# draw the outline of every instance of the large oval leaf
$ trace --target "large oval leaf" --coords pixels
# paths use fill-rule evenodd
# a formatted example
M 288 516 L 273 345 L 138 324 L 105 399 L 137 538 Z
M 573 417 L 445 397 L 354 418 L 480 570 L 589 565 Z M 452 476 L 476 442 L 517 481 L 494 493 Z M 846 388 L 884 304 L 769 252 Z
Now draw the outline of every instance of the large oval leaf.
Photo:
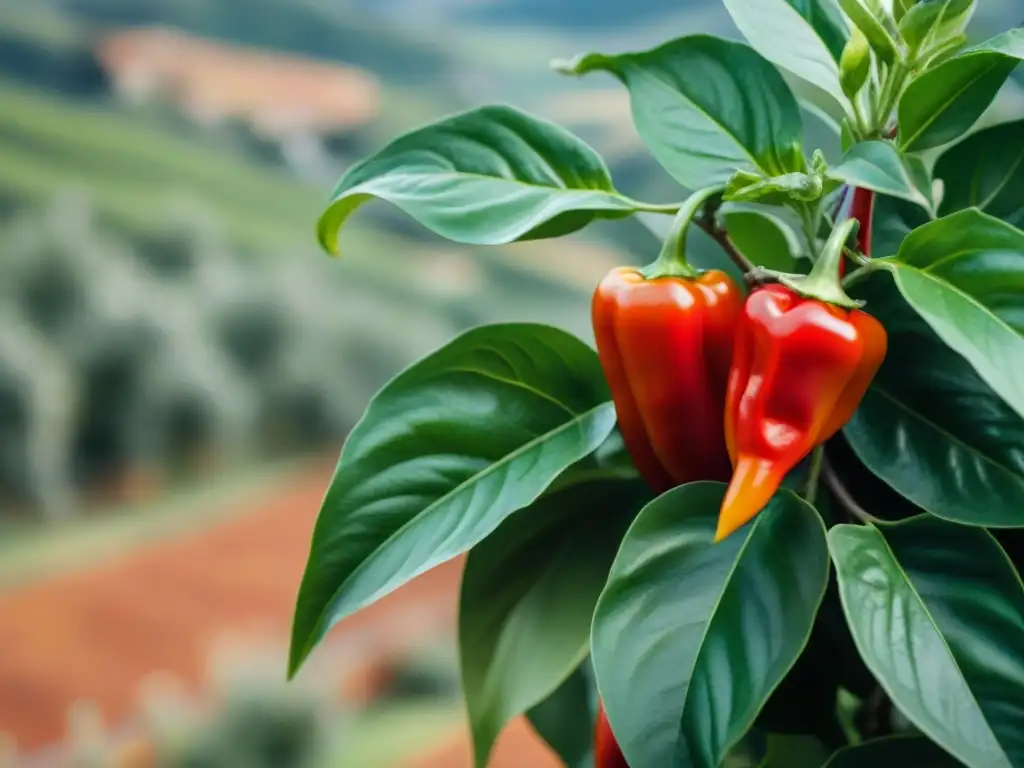
M 398 375 L 379 392 L 347 440 L 316 523 L 309 558 L 298 597 L 293 629 L 290 666 L 293 673 L 332 625 L 418 575 L 470 549 L 497 528 L 508 515 L 534 502 L 562 471 L 596 449 L 612 431 L 616 419 L 596 353 L 567 332 L 537 324 L 490 325 L 471 330 Z
M 840 86 L 838 61 L 846 40 L 846 32 L 836 14 L 829 12 L 828 4 L 813 0 L 724 0 L 724 4 L 741 32 L 758 52 L 770 61 L 829 94 L 842 106 L 849 103 Z
M 580 229 L 596 217 L 622 217 L 635 211 L 637 204 L 615 191 L 606 164 L 596 152 L 565 129 L 508 106 L 494 104 L 458 114 L 403 135 L 372 156 L 351 167 L 332 192 L 330 204 L 318 222 L 320 244 L 333 253 L 338 253 L 338 230 L 353 210 L 374 197 L 390 202 L 439 235 L 461 243 L 492 245 L 539 237 L 555 237 Z
M 597 70 L 611 73 L 629 89 L 634 120 L 641 137 L 664 168 L 684 186 L 694 190 L 727 182 L 737 169 L 760 170 L 770 177 L 806 169 L 802 149 L 802 122 L 798 104 L 782 78 L 769 62 L 744 44 L 705 35 L 696 35 L 678 39 L 644 52 L 609 55 L 590 53 L 558 65 L 562 71 L 580 76 Z
M 873 220 L 873 249 L 875 257 L 884 257 L 896 254 L 906 236 L 917 227 L 927 223 L 930 219 L 928 213 L 921 207 L 908 201 L 886 195 L 877 195 Z
M 1024 28 L 1011 30 L 969 49 L 942 63 L 913 80 L 901 97 L 898 109 L 900 146 L 906 151 L 921 151 L 953 141 L 967 132 L 993 101 L 1003 84 L 1024 56 Z
M 712 544 L 718 512 L 725 488 L 721 483 L 701 482 L 681 486 L 659 497 L 642 511 L 626 535 L 595 613 L 591 650 L 598 683 L 611 723 L 632 768 L 700 767 L 716 765 L 752 724 L 762 705 L 796 661 L 808 638 L 829 577 L 823 525 L 815 510 L 789 491 L 781 491 L 755 520 L 719 544 Z
M 547 495 L 509 519 L 470 552 L 462 580 L 459 629 L 462 681 L 474 742 L 476 766 L 484 766 L 497 736 L 509 721 L 545 699 L 573 672 L 587 655 L 593 611 L 626 528 L 650 493 L 641 481 L 604 480 L 571 485 Z
M 1024 120 L 1000 124 L 977 132 L 948 150 L 938 160 L 935 167 L 935 176 L 943 181 L 945 191 L 940 211 L 943 215 L 973 207 L 977 208 L 1018 227 L 1024 225 Z
M 893 768 L 909 768 L 916 765 L 922 768 L 962 768 L 963 764 L 926 738 L 913 736 L 897 736 L 871 740 L 861 744 L 840 750 L 825 764 L 824 768 Z
M 972 768 L 1011 768 L 1024 765 L 1024 590 L 1009 560 L 991 535 L 981 529 L 960 527 L 925 515 L 911 520 L 882 527 L 840 525 L 831 530 L 828 538 L 847 618 L 861 654 L 895 704 L 927 736 Z
M 844 428 L 844 434 L 860 461 L 901 495 L 934 514 L 963 523 L 992 526 L 1024 525 L 1024 456 L 1019 449 L 1024 442 L 1024 421 L 980 379 L 967 361 L 944 344 L 914 310 L 902 299 L 891 280 L 879 274 L 856 288 L 853 295 L 867 301 L 866 309 L 883 322 L 889 338 L 889 349 L 883 366 L 854 416 Z
M 899 290 L 944 342 L 969 361 L 984 381 L 1024 417 L 1024 290 L 1024 232 L 971 208 L 919 227 L 905 239 L 896 258 L 894 276 Z
M 828 176 L 835 180 L 915 203 L 931 213 L 934 207 L 931 198 L 931 192 L 912 172 L 912 166 L 908 165 L 889 141 L 869 141 L 856 144 L 845 154 L 840 164 L 829 169 Z

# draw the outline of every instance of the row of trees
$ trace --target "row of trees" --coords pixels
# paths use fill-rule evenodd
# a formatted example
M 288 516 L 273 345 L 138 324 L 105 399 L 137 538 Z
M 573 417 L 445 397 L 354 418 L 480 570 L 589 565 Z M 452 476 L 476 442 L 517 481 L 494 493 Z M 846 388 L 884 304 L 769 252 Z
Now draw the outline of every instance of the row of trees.
M 317 256 L 269 258 L 239 253 L 223 242 L 199 213 L 183 210 L 169 217 L 166 230 L 136 242 L 99 226 L 84 201 L 64 196 L 44 211 L 19 213 L 0 233 L 0 497 L 8 508 L 30 509 L 61 517 L 80 505 L 85 491 L 119 481 L 137 470 L 187 476 L 217 461 L 238 461 L 335 445 L 354 420 L 364 399 L 401 365 L 453 332 L 453 320 L 429 306 L 394 308 L 385 323 L 374 322 L 386 300 L 345 278 L 332 263 Z

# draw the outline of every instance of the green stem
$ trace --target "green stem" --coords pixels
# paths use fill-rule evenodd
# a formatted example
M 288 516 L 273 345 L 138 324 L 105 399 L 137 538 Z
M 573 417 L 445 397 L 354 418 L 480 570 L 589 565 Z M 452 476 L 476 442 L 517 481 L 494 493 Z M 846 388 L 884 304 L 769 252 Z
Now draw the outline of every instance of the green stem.
M 798 212 L 801 220 L 804 237 L 807 242 L 809 256 L 814 261 L 817 254 L 817 240 L 818 218 L 817 212 L 813 210 L 810 204 L 806 203 L 799 206 Z
M 865 279 L 872 273 L 881 269 L 890 269 L 889 265 L 881 261 L 864 261 L 858 258 L 856 260 L 861 266 L 844 277 L 842 281 L 842 287 L 845 289 L 850 288 L 861 282 Z
M 856 139 L 860 142 L 869 132 L 869 122 L 864 112 L 859 95 L 854 95 L 851 99 L 854 116 Z
M 855 219 L 847 219 L 836 226 L 824 246 L 819 257 L 806 277 L 796 278 L 784 278 L 781 282 L 803 296 L 850 309 L 859 307 L 862 303 L 851 299 L 844 291 L 840 280 L 839 267 L 844 255 L 844 249 L 847 241 L 859 224 Z
M 884 135 L 885 129 L 901 94 L 909 71 L 906 65 L 897 61 L 889 72 L 883 89 L 876 120 L 875 131 L 880 135 Z
M 636 211 L 672 215 L 676 214 L 685 203 L 681 204 L 677 203 L 670 203 L 664 204 L 650 203 L 629 199 L 628 201 Z
M 710 187 L 693 193 L 679 207 L 669 233 L 656 260 L 639 271 L 648 279 L 660 277 L 674 277 L 695 278 L 701 273 L 689 263 L 686 257 L 686 241 L 689 227 L 696 214 L 708 199 L 721 191 L 721 187 Z
M 807 481 L 805 488 L 804 498 L 812 506 L 815 502 L 823 464 L 824 454 L 824 446 L 820 445 L 812 451 Z

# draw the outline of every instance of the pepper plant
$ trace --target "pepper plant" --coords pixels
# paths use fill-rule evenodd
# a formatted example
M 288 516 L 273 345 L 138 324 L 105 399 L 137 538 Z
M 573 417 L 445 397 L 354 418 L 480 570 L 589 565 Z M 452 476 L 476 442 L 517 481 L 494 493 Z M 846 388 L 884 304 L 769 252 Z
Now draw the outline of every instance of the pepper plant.
M 611 76 L 628 90 L 635 126 L 652 155 L 680 186 L 679 203 L 647 203 L 618 192 L 602 157 L 567 130 L 508 106 L 490 105 L 453 115 L 400 137 L 345 173 L 319 223 L 320 242 L 334 253 L 343 221 L 371 197 L 388 201 L 440 236 L 474 246 L 564 236 L 598 220 L 663 214 L 672 226 L 648 266 L 615 269 L 596 289 L 591 310 L 597 349 L 557 328 L 529 322 L 473 328 L 399 374 L 377 394 L 346 442 L 318 518 L 295 612 L 290 668 L 293 675 L 333 625 L 441 563 L 466 554 L 459 623 L 462 680 L 477 767 L 484 765 L 508 721 L 523 714 L 570 768 L 762 766 L 1024 766 L 1024 429 L 1024 135 L 1024 120 L 976 127 L 1024 54 L 1022 28 L 968 46 L 965 31 L 975 0 L 723 0 L 747 43 L 694 33 L 638 53 L 588 53 L 554 66 L 571 77 Z M 832 160 L 804 142 L 804 119 L 811 113 L 834 123 L 844 152 Z M 721 260 L 700 265 L 691 257 L 688 235 L 699 228 L 719 245 Z

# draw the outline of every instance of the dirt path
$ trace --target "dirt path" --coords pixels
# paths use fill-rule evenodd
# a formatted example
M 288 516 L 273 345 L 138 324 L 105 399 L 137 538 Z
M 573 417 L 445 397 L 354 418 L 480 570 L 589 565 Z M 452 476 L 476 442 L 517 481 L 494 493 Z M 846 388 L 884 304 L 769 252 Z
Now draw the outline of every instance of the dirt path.
M 316 513 L 329 477 L 329 468 L 297 471 L 258 503 L 241 503 L 236 514 L 218 515 L 218 522 L 206 528 L 154 541 L 90 567 L 61 573 L 0 594 L 0 731 L 13 735 L 23 753 L 48 745 L 64 737 L 68 709 L 78 698 L 90 699 L 99 706 L 107 723 L 117 724 L 138 710 L 139 682 L 155 671 L 168 672 L 190 687 L 201 684 L 211 645 L 225 633 L 270 634 L 284 643 Z M 330 637 L 344 641 L 365 634 L 396 639 L 399 644 L 421 635 L 425 622 L 438 631 L 454 632 L 458 586 L 462 564 L 460 559 L 432 571 L 339 625 Z M 557 768 L 558 764 L 521 721 L 506 731 L 494 755 L 493 768 Z M 414 768 L 468 768 L 471 764 L 468 737 L 463 730 L 450 735 L 438 734 L 436 751 L 414 764 Z
M 211 643 L 226 632 L 270 632 L 285 637 L 307 550 L 310 532 L 329 474 L 320 470 L 301 472 L 269 499 L 209 528 L 148 545 L 80 572 L 68 572 L 0 595 L 0 730 L 12 734 L 23 751 L 47 744 L 63 736 L 67 709 L 79 697 L 95 700 L 108 722 L 117 722 L 135 709 L 140 679 L 157 670 L 168 671 L 187 684 L 200 681 Z M 411 605 L 430 605 L 439 622 L 452 621 L 461 563 L 452 563 L 429 574 L 344 623 L 349 630 L 374 623 Z

